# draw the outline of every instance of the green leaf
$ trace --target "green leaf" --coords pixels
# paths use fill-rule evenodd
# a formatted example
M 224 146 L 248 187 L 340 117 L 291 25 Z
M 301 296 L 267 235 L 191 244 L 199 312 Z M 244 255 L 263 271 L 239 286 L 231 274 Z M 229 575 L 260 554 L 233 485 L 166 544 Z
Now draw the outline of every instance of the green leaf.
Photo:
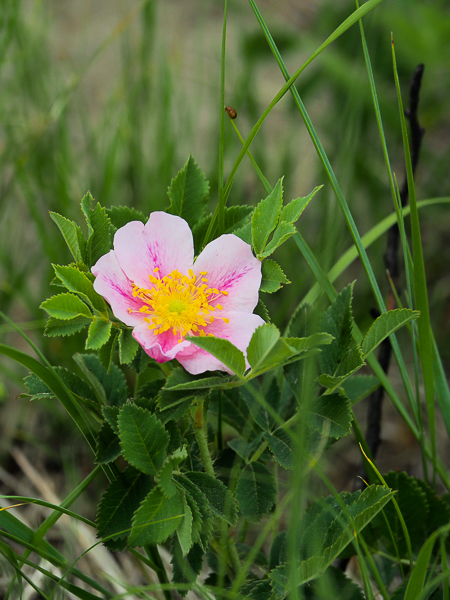
M 257 256 L 261 259 L 265 258 L 271 255 L 275 250 L 297 232 L 295 226 L 285 221 L 280 221 L 276 229 L 270 242 L 268 243 L 263 252 L 259 253 Z
M 249 363 L 254 371 L 260 370 L 276 347 L 280 338 L 280 333 L 277 327 L 272 324 L 264 324 L 256 329 L 251 338 L 247 351 L 247 356 Z
M 105 345 L 108 341 L 111 334 L 112 322 L 94 318 L 89 328 L 88 335 L 85 346 L 86 350 L 96 350 L 100 348 Z
M 120 473 L 117 477 L 108 487 L 103 495 L 99 505 L 97 514 L 98 534 L 100 538 L 105 538 L 111 536 L 110 540 L 123 540 L 127 538 L 131 530 L 131 526 L 133 515 L 150 491 L 152 486 L 151 478 L 136 470 L 132 467 L 128 467 L 125 471 Z M 123 550 L 125 547 L 125 541 L 121 545 L 117 545 L 113 548 Z M 110 542 L 106 542 L 106 545 L 110 547 Z
M 60 320 L 70 320 L 77 317 L 82 316 L 92 319 L 92 315 L 87 305 L 75 295 L 70 293 L 63 293 L 50 297 L 40 305 L 40 308 L 44 309 L 50 316 Z
M 272 587 L 269 580 L 265 579 L 266 580 L 261 580 L 251 581 L 244 585 L 241 591 L 242 596 L 249 599 L 254 600 L 270 600 L 273 592 Z
M 323 315 L 320 329 L 332 335 L 336 339 L 326 348 L 324 348 L 320 356 L 320 360 L 322 372 L 331 375 L 335 375 L 352 341 L 352 311 L 351 304 L 354 284 L 350 284 L 338 295 L 332 304 Z
M 251 383 L 239 389 L 240 393 L 246 404 L 255 422 L 265 431 L 269 431 L 273 424 L 273 418 L 270 414 L 268 404 L 262 393 Z
M 164 542 L 181 524 L 185 515 L 182 496 L 179 492 L 170 498 L 166 497 L 159 487 L 155 487 L 148 495 L 135 513 L 132 522 L 132 530 L 129 539 L 129 545 L 134 546 L 155 545 Z
M 106 464 L 116 459 L 121 453 L 121 449 L 118 437 L 106 420 L 102 425 L 98 433 L 95 460 L 97 464 Z
M 258 303 L 255 308 L 254 310 L 254 314 L 256 314 L 262 318 L 266 323 L 270 322 L 270 318 L 267 307 L 266 306 L 263 301 L 259 297 Z
M 199 488 L 206 497 L 208 501 L 210 510 L 219 517 L 228 523 L 233 526 L 237 523 L 238 514 L 236 502 L 231 493 L 221 481 L 212 477 L 206 473 L 200 472 L 188 472 L 185 475 L 188 480 Z
M 120 406 L 127 400 L 128 390 L 125 378 L 118 366 L 112 363 L 108 372 L 103 366 L 98 357 L 94 354 L 75 354 L 74 359 L 92 386 L 110 405 Z
M 186 502 L 189 504 L 193 517 L 192 532 L 192 538 L 194 543 L 199 543 L 205 551 L 208 547 L 209 541 L 213 531 L 213 521 L 209 503 L 203 491 L 194 483 L 184 476 L 175 474 L 174 479 L 185 495 Z
M 182 550 L 183 556 L 187 555 L 193 544 L 192 535 L 192 529 L 193 519 L 192 512 L 187 501 L 183 497 L 183 502 L 185 514 L 180 526 L 177 530 L 177 535 L 181 550 Z
M 56 275 L 59 279 L 69 291 L 79 294 L 83 300 L 87 302 L 91 307 L 91 308 L 100 312 L 106 317 L 108 316 L 108 312 L 106 303 L 102 297 L 94 290 L 93 284 L 87 276 L 77 268 L 71 265 L 66 266 L 56 265 L 52 265 Z
M 361 588 L 344 574 L 341 570 L 333 566 L 329 566 L 326 570 L 323 575 L 317 578 L 305 586 L 305 600 L 328 600 L 332 599 L 347 600 L 365 600 L 366 598 Z
M 310 403 L 310 417 L 309 422 L 312 427 L 324 436 L 339 438 L 348 434 L 351 432 L 351 424 L 353 417 L 350 402 L 347 397 L 335 392 L 334 394 L 325 395 L 321 396 Z
M 252 225 L 251 223 L 247 223 L 247 224 L 238 229 L 234 230 L 234 234 L 248 244 L 251 245 L 252 241 Z
M 263 433 L 261 432 L 251 442 L 247 441 L 240 437 L 232 440 L 228 442 L 228 446 L 233 450 L 242 458 L 247 461 L 252 453 L 257 450 L 262 441 Z
M 95 395 L 89 386 L 77 375 L 68 369 L 61 367 L 56 367 L 53 369 L 68 389 L 71 392 L 80 397 L 93 401 L 95 401 Z M 24 383 L 31 396 L 44 395 L 48 397 L 54 397 L 55 395 L 53 391 L 35 374 L 31 374 L 24 378 Z
M 92 317 L 88 318 L 83 316 L 79 316 L 68 321 L 51 317 L 48 318 L 43 335 L 50 337 L 59 336 L 68 336 L 78 332 L 92 322 Z
M 262 262 L 262 278 L 260 290 L 262 292 L 271 293 L 275 292 L 282 287 L 283 284 L 289 284 L 290 282 L 287 278 L 278 264 L 273 260 L 269 259 Z
M 347 378 L 361 368 L 364 364 L 362 356 L 362 351 L 359 345 L 354 345 L 345 353 L 334 375 L 323 374 L 318 377 L 317 380 L 320 384 L 332 391 L 342 384 Z
M 348 379 L 342 384 L 342 388 L 352 404 L 352 405 L 357 403 L 375 391 L 381 385 L 377 377 L 372 375 L 357 375 Z
M 180 216 L 186 220 L 191 228 L 201 219 L 204 213 L 209 192 L 209 184 L 206 180 L 205 176 L 198 166 L 193 157 L 190 155 L 185 165 L 172 181 L 168 189 L 168 194 L 171 202 L 167 212 L 171 214 Z
M 200 375 L 195 376 L 190 374 L 182 368 L 175 368 L 167 379 L 165 385 L 161 391 L 159 404 L 162 411 L 181 403 L 184 399 L 189 398 L 202 393 L 207 393 L 208 390 L 224 387 L 233 379 L 229 376 L 219 375 L 213 377 Z
M 269 448 L 277 462 L 283 467 L 290 470 L 294 469 L 294 459 L 292 449 L 292 439 L 286 431 L 282 429 L 278 429 L 272 435 L 268 432 L 263 433 L 264 439 L 268 442 Z
M 362 349 L 364 358 L 370 354 L 383 340 L 405 324 L 420 317 L 420 312 L 407 309 L 396 309 L 381 314 L 374 322 L 367 333 L 362 343 Z
M 177 592 L 182 597 L 186 596 L 189 588 L 185 586 L 189 586 L 195 582 L 202 569 L 203 563 L 204 552 L 199 544 L 195 544 L 186 556 L 183 553 L 178 540 L 175 540 L 172 546 L 172 553 L 173 577 L 172 579 L 173 583 L 183 584 L 183 589 L 178 589 Z
M 113 358 L 118 338 L 118 331 L 115 326 L 112 330 L 111 334 L 106 343 L 99 348 L 98 353 L 98 357 L 102 366 L 106 369 L 107 372 L 110 372 Z
M 176 492 L 176 487 L 172 477 L 173 471 L 188 457 L 186 447 L 183 448 L 175 450 L 171 455 L 167 457 L 163 465 L 158 474 L 158 480 L 160 488 L 167 497 L 173 496 Z
M 106 209 L 106 213 L 109 218 L 111 223 L 115 229 L 118 229 L 130 222 L 136 221 L 140 221 L 145 224 L 148 219 L 142 212 L 130 207 L 126 206 L 115 206 Z
M 132 334 L 132 330 L 128 329 L 121 329 L 119 336 L 119 359 L 121 364 L 130 364 L 136 355 L 139 345 L 133 337 Z
M 296 581 L 299 585 L 307 582 L 321 575 L 331 563 L 354 538 L 355 532 L 359 533 L 391 499 L 394 493 L 385 487 L 372 485 L 368 487 L 362 492 L 358 491 L 352 494 L 344 492 L 338 495 L 339 501 L 332 495 L 326 499 L 321 498 L 313 504 L 306 514 L 301 525 L 301 537 L 299 541 L 300 563 L 294 575 Z M 286 580 L 285 566 L 281 566 L 271 572 L 271 577 L 275 585 L 284 587 Z
M 276 480 L 267 467 L 257 462 L 251 462 L 245 466 L 239 477 L 236 488 L 236 497 L 241 511 L 244 517 L 252 522 L 259 522 L 264 515 L 271 509 L 276 500 L 277 494 Z
M 57 225 L 65 240 L 76 263 L 83 263 L 85 260 L 85 243 L 83 235 L 79 226 L 74 222 L 54 212 L 49 211 L 50 216 Z
M 245 357 L 241 350 L 240 350 L 230 342 L 228 340 L 209 336 L 205 337 L 195 336 L 186 336 L 185 339 L 191 342 L 195 345 L 205 350 L 214 356 L 219 360 L 234 373 L 243 377 L 246 369 Z
M 317 186 L 308 196 L 299 198 L 293 200 L 288 204 L 284 207 L 280 215 L 280 222 L 285 221 L 292 224 L 296 222 L 299 218 L 309 203 L 315 195 L 323 186 Z
M 272 191 L 265 199 L 260 201 L 256 207 L 253 213 L 251 225 L 252 237 L 252 244 L 256 254 L 259 256 L 263 251 L 271 232 L 275 229 L 282 208 L 283 194 L 282 179 L 279 179 Z
M 118 417 L 119 413 L 119 407 L 115 406 L 105 406 L 101 409 L 106 422 L 110 425 L 111 428 L 118 437 L 119 434 L 119 430 L 117 422 Z
M 125 459 L 129 462 L 136 468 L 145 473 L 151 475 L 156 475 L 159 469 L 162 465 L 166 456 L 166 449 L 169 442 L 169 437 L 164 427 L 155 416 L 148 411 L 135 405 L 130 403 L 124 405 L 120 411 L 118 419 L 120 441 Z
M 111 223 L 105 209 L 98 202 L 93 210 L 91 207 L 93 200 L 91 193 L 88 191 L 81 201 L 81 207 L 87 221 L 89 235 L 86 244 L 86 252 L 87 264 L 89 268 L 97 262 L 100 257 L 108 253 L 111 248 Z

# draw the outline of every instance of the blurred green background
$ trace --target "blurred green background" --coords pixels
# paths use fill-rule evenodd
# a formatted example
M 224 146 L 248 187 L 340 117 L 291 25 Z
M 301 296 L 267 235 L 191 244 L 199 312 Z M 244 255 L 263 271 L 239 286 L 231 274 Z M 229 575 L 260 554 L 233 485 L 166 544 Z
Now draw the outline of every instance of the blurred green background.
M 82 338 L 43 339 L 44 314 L 38 306 L 50 294 L 51 263 L 69 263 L 69 251 L 47 212 L 56 211 L 82 224 L 79 202 L 88 188 L 103 205 L 130 205 L 147 213 L 167 207 L 167 186 L 191 152 L 211 182 L 211 208 L 217 200 L 220 104 L 220 56 L 223 2 L 203 0 L 76 0 L 0 0 L 0 309 L 27 331 L 53 364 L 70 365 L 72 353 L 83 350 Z M 450 195 L 450 5 L 448 0 L 386 0 L 363 20 L 392 164 L 400 183 L 404 176 L 403 152 L 392 66 L 390 36 L 393 31 L 405 106 L 411 74 L 419 63 L 425 64 L 419 116 L 426 131 L 416 179 L 419 200 Z M 365 232 L 393 210 L 363 57 L 359 29 L 355 26 L 317 57 L 295 83 L 332 163 L 361 233 Z M 271 184 L 284 175 L 285 200 L 308 194 L 317 184 L 326 184 L 301 219 L 299 227 L 324 269 L 328 269 L 352 241 L 297 109 L 288 93 L 270 114 L 250 149 Z M 245 0 L 229 1 L 225 101 L 238 111 L 236 123 L 244 138 L 284 82 L 251 9 Z M 258 5 L 292 74 L 356 6 L 351 0 L 264 0 Z M 444 359 L 449 366 L 450 302 L 450 218 L 447 206 L 442 205 L 422 210 L 422 230 L 433 324 Z M 3 434 L 0 443 L 0 457 L 18 440 L 49 444 L 60 418 L 52 402 L 44 419 L 40 408 L 14 398 L 21 390 L 22 368 L 3 360 L 0 366 L 0 387 Z M 293 242 L 285 245 L 276 257 L 293 283 L 266 300 L 273 321 L 282 329 L 298 303 L 315 281 Z M 363 271 L 356 262 L 338 282 L 338 289 L 356 278 L 354 313 L 363 330 L 371 324 L 370 309 L 375 305 Z M 228 204 L 256 203 L 266 195 L 248 160 L 244 159 L 233 185 Z M 225 125 L 225 178 L 240 151 L 240 143 L 228 121 Z M 383 259 L 385 237 L 371 247 L 368 255 L 387 295 Z M 1 321 L 0 341 L 30 351 L 22 339 Z M 70 446 L 70 423 L 62 427 Z M 67 460 L 75 460 L 68 449 Z

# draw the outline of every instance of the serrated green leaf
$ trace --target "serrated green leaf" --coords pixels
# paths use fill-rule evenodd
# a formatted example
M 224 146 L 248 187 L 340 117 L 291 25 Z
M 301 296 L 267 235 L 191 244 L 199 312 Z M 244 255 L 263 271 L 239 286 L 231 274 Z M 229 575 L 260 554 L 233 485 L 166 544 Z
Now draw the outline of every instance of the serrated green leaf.
M 176 449 L 170 456 L 168 456 L 158 474 L 158 482 L 161 489 L 166 496 L 169 497 L 173 496 L 176 492 L 176 487 L 172 477 L 173 472 L 187 457 L 187 451 L 185 447 Z
M 270 318 L 267 307 L 266 306 L 263 301 L 259 297 L 258 303 L 254 309 L 253 313 L 261 317 L 266 323 L 270 323 Z
M 87 264 L 89 268 L 97 262 L 100 257 L 108 253 L 111 248 L 111 223 L 105 209 L 98 202 L 92 210 L 93 197 L 89 191 L 83 198 L 81 202 L 81 207 L 86 219 L 89 235 L 86 244 L 86 254 Z
M 317 578 L 305 586 L 305 600 L 329 600 L 333 599 L 346 600 L 367 600 L 361 588 L 353 581 L 346 576 L 341 570 L 333 566 L 329 566 L 326 570 L 323 575 Z
M 102 412 L 106 422 L 109 424 L 114 433 L 118 436 L 119 432 L 117 421 L 119 413 L 119 407 L 115 406 L 102 406 Z
M 192 156 L 190 155 L 185 165 L 171 182 L 168 191 L 169 198 L 171 203 L 167 211 L 168 213 L 179 216 L 185 219 L 191 228 L 203 217 L 209 192 L 209 184 Z
M 121 329 L 119 336 L 119 359 L 121 364 L 128 364 L 132 362 L 136 355 L 137 350 L 139 345 L 133 337 L 132 334 L 132 330 L 126 329 Z
M 80 316 L 92 319 L 92 315 L 86 304 L 75 295 L 70 293 L 62 293 L 51 297 L 45 301 L 39 307 L 43 309 L 52 317 L 61 320 L 70 320 Z
M 120 411 L 118 421 L 120 441 L 125 459 L 129 462 L 136 468 L 149 475 L 156 475 L 165 460 L 167 447 L 169 442 L 169 437 L 164 427 L 157 418 L 148 411 L 133 404 L 125 404 Z
M 252 227 L 251 223 L 247 223 L 247 224 L 238 229 L 234 230 L 234 234 L 248 244 L 251 245 L 252 241 Z
M 176 538 L 172 546 L 172 554 L 173 576 L 172 581 L 176 584 L 183 584 L 183 589 L 178 589 L 177 592 L 182 597 L 186 596 L 190 586 L 195 582 L 202 569 L 204 552 L 199 544 L 195 544 L 186 556 L 183 555 L 181 547 L 178 541 Z
M 243 516 L 252 522 L 259 522 L 264 515 L 271 509 L 276 500 L 277 494 L 276 480 L 267 467 L 257 462 L 253 462 L 246 465 L 239 477 L 236 488 L 236 497 Z
M 203 491 L 194 483 L 184 476 L 180 475 L 174 475 L 174 479 L 185 495 L 186 502 L 189 504 L 193 517 L 192 532 L 192 538 L 195 544 L 197 541 L 202 547 L 205 552 L 208 547 L 209 541 L 213 531 L 213 521 L 209 503 Z
M 273 418 L 269 412 L 269 408 L 265 398 L 257 388 L 251 383 L 243 387 L 241 387 L 239 391 L 248 408 L 255 423 L 265 431 L 269 431 L 273 424 Z
M 233 526 L 237 523 L 238 514 L 236 502 L 231 493 L 221 481 L 212 477 L 206 473 L 200 472 L 189 472 L 184 475 L 188 480 L 199 488 L 205 496 L 209 504 L 210 510 L 219 517 L 228 523 Z
M 106 464 L 116 459 L 121 453 L 121 449 L 118 436 L 111 427 L 108 422 L 104 421 L 97 435 L 97 442 L 95 460 L 97 464 Z
M 136 470 L 132 467 L 128 467 L 125 471 L 120 473 L 117 477 L 108 487 L 103 495 L 99 505 L 97 514 L 98 534 L 100 538 L 110 537 L 110 540 L 125 540 L 128 536 L 131 530 L 131 526 L 133 515 L 150 491 L 152 486 L 152 481 L 150 477 Z M 124 549 L 125 542 L 120 546 L 116 549 Z M 106 545 L 110 545 L 107 541 Z
M 228 442 L 228 446 L 233 450 L 242 458 L 247 461 L 250 456 L 252 452 L 256 451 L 261 442 L 264 433 L 260 433 L 253 440 L 249 442 L 241 438 L 236 438 Z
M 85 346 L 86 350 L 96 350 L 100 348 L 106 344 L 110 338 L 112 325 L 112 321 L 105 321 L 102 319 L 95 319 L 95 317 L 90 326 L 88 331 L 88 335 Z
M 351 432 L 351 424 L 353 417 L 350 402 L 346 396 L 343 396 L 338 393 L 320 396 L 310 403 L 310 417 L 309 422 L 311 426 L 325 436 L 339 438 L 348 434 Z
M 292 224 L 296 222 L 299 218 L 309 203 L 315 195 L 323 186 L 317 186 L 309 195 L 305 197 L 301 197 L 293 200 L 288 204 L 284 207 L 280 215 L 280 222 L 285 221 Z
M 134 514 L 131 533 L 129 539 L 129 545 L 133 546 L 154 545 L 164 542 L 181 524 L 185 516 L 182 495 L 178 492 L 169 499 L 164 495 L 159 487 L 155 487 L 142 502 L 139 508 Z
M 243 586 L 241 593 L 243 597 L 253 600 L 270 600 L 273 592 L 272 587 L 269 580 L 265 579 L 265 580 L 252 581 Z
M 201 375 L 195 376 L 190 374 L 182 368 L 175 368 L 167 379 L 165 385 L 161 391 L 159 404 L 162 411 L 172 408 L 186 399 L 202 393 L 206 393 L 206 390 L 210 390 L 225 387 L 228 382 L 232 380 L 231 376 L 219 375 L 211 377 Z
M 292 439 L 287 432 L 282 429 L 278 429 L 272 434 L 268 432 L 264 432 L 264 439 L 268 442 L 269 448 L 277 462 L 283 467 L 290 470 L 294 469 L 294 461 L 292 449 Z
M 55 222 L 64 238 L 75 261 L 79 263 L 83 263 L 85 259 L 85 242 L 80 228 L 76 223 L 54 212 L 50 211 L 50 216 L 54 222 Z
M 320 384 L 332 391 L 338 387 L 351 375 L 360 369 L 365 364 L 362 357 L 362 351 L 360 345 L 354 345 L 345 353 L 334 375 L 323 374 L 318 377 L 317 380 Z
M 357 375 L 348 379 L 342 384 L 342 388 L 352 404 L 356 404 L 380 387 L 380 383 L 377 377 L 372 375 Z
M 273 293 L 282 287 L 283 284 L 289 284 L 290 282 L 287 278 L 278 264 L 273 259 L 267 259 L 262 262 L 262 278 L 260 292 Z
M 185 339 L 191 342 L 195 345 L 205 350 L 214 356 L 224 364 L 229 369 L 234 373 L 243 377 L 246 369 L 246 364 L 244 354 L 228 340 L 215 337 L 186 336 Z
M 295 226 L 285 221 L 280 221 L 274 233 L 272 238 L 265 248 L 263 252 L 257 254 L 258 258 L 262 259 L 267 257 L 271 255 L 274 251 L 296 233 L 296 230 Z
M 126 206 L 115 206 L 106 209 L 106 213 L 109 218 L 111 223 L 115 229 L 119 229 L 128 223 L 134 221 L 140 221 L 145 224 L 148 219 L 142 212 L 137 210 L 134 208 Z
M 260 368 L 275 347 L 280 338 L 280 333 L 277 327 L 272 324 L 264 324 L 256 329 L 251 338 L 247 351 L 247 357 L 252 370 L 260 370 Z
M 91 307 L 91 308 L 100 312 L 106 317 L 108 316 L 108 312 L 106 303 L 102 297 L 94 290 L 93 284 L 89 278 L 75 266 L 69 265 L 65 266 L 57 265 L 52 265 L 54 269 L 55 273 L 58 278 L 70 292 L 79 294 Z
M 320 330 L 331 334 L 335 339 L 328 347 L 323 350 L 320 356 L 320 361 L 322 372 L 331 375 L 335 375 L 336 371 L 343 359 L 352 341 L 352 311 L 351 304 L 354 284 L 350 284 L 338 295 L 332 304 L 323 315 Z
M 99 359 L 95 354 L 80 354 L 76 353 L 73 358 L 97 393 L 104 398 L 104 403 L 111 405 L 120 406 L 127 400 L 128 390 L 124 375 L 116 364 L 111 364 L 109 371 L 104 368 Z
M 193 544 L 192 535 L 192 527 L 193 519 L 192 512 L 188 504 L 183 497 L 184 517 L 180 525 L 177 530 L 177 535 L 180 546 L 183 556 L 187 555 Z
M 44 335 L 49 337 L 60 336 L 68 336 L 77 333 L 92 322 L 92 317 L 88 318 L 83 316 L 79 316 L 68 321 L 49 317 L 45 326 Z
M 302 535 L 299 541 L 300 563 L 296 570 L 295 580 L 299 585 L 307 582 L 322 574 L 331 563 L 353 539 L 356 532 L 360 532 L 390 500 L 394 492 L 381 486 L 372 485 L 361 492 L 339 494 L 339 501 L 333 496 L 316 501 L 306 513 L 301 527 Z M 279 586 L 285 586 L 285 568 L 281 566 L 271 572 L 271 579 Z
M 384 339 L 409 322 L 416 319 L 420 316 L 420 312 L 407 309 L 396 309 L 381 314 L 374 322 L 367 333 L 362 343 L 362 349 L 364 358 L 370 354 Z
M 279 179 L 272 191 L 265 199 L 260 201 L 253 212 L 251 224 L 252 240 L 252 244 L 256 254 L 259 255 L 263 252 L 270 234 L 275 229 L 282 208 L 283 194 L 282 179 Z
M 99 348 L 98 353 L 98 357 L 102 366 L 109 372 L 113 363 L 112 362 L 118 338 L 118 332 L 117 328 L 113 328 L 111 334 L 106 343 Z

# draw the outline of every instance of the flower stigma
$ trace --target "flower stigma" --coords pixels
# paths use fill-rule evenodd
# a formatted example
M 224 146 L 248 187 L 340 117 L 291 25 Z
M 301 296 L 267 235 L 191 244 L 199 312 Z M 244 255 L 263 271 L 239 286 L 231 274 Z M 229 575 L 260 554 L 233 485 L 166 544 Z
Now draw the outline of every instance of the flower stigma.
M 179 336 L 178 343 L 180 343 L 186 335 L 213 336 L 213 334 L 205 332 L 204 328 L 213 323 L 216 317 L 228 324 L 230 319 L 211 314 L 224 309 L 217 301 L 221 295 L 228 295 L 227 291 L 208 287 L 207 272 L 201 272 L 199 276 L 195 276 L 192 269 L 189 269 L 189 277 L 175 270 L 160 279 L 159 268 L 154 268 L 154 274 L 149 274 L 149 279 L 153 286 L 148 289 L 139 287 L 132 283 L 132 295 L 141 299 L 143 303 L 139 310 L 128 308 L 129 312 L 139 312 L 145 314 L 144 320 L 149 324 L 149 328 L 156 335 L 172 330 L 174 336 Z

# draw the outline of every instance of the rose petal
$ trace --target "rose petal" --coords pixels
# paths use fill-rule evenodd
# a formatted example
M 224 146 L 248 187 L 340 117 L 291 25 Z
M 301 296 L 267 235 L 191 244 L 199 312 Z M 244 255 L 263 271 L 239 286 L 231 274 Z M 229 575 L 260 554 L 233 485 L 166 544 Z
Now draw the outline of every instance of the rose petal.
M 229 319 L 229 323 L 224 323 L 220 318 L 215 318 L 214 322 L 205 329 L 205 332 L 210 333 L 217 337 L 228 340 L 238 348 L 245 354 L 251 338 L 257 327 L 264 324 L 263 319 L 258 315 L 241 312 L 227 312 L 222 315 Z M 222 370 L 232 374 L 230 370 L 216 358 L 202 349 L 198 348 L 196 352 L 187 357 L 180 355 L 175 357 L 186 370 L 192 374 L 198 374 L 205 371 Z
M 225 234 L 208 244 L 197 259 L 194 265 L 194 272 L 197 276 L 202 272 L 206 272 L 207 283 L 208 287 L 228 292 L 228 295 L 221 295 L 219 300 L 211 304 L 220 303 L 225 310 L 252 312 L 258 302 L 258 293 L 261 282 L 261 262 L 253 256 L 250 245 L 233 234 Z
M 139 221 L 130 222 L 116 232 L 114 239 L 114 247 L 119 264 L 130 280 L 140 287 L 149 288 L 149 275 L 153 275 L 155 268 L 159 268 L 159 273 L 161 277 L 176 269 L 186 275 L 192 266 L 194 254 L 193 239 L 191 231 L 186 221 L 179 217 L 162 212 L 153 212 L 145 225 Z
M 142 322 L 144 314 L 135 312 L 129 312 L 130 307 L 134 311 L 138 311 L 143 304 L 141 300 L 133 297 L 131 281 L 125 275 L 118 262 L 114 251 L 112 250 L 107 254 L 102 256 L 92 268 L 92 272 L 95 276 L 94 288 L 96 292 L 105 298 L 110 305 L 115 316 L 126 324 L 131 326 L 136 325 Z
M 133 336 L 140 345 L 142 346 L 146 353 L 160 363 L 171 360 L 176 357 L 181 353 L 187 355 L 195 351 L 195 346 L 190 342 L 185 340 L 178 342 L 178 337 L 173 335 L 170 330 L 160 334 L 155 334 L 149 327 L 147 322 L 142 322 L 133 329 Z

